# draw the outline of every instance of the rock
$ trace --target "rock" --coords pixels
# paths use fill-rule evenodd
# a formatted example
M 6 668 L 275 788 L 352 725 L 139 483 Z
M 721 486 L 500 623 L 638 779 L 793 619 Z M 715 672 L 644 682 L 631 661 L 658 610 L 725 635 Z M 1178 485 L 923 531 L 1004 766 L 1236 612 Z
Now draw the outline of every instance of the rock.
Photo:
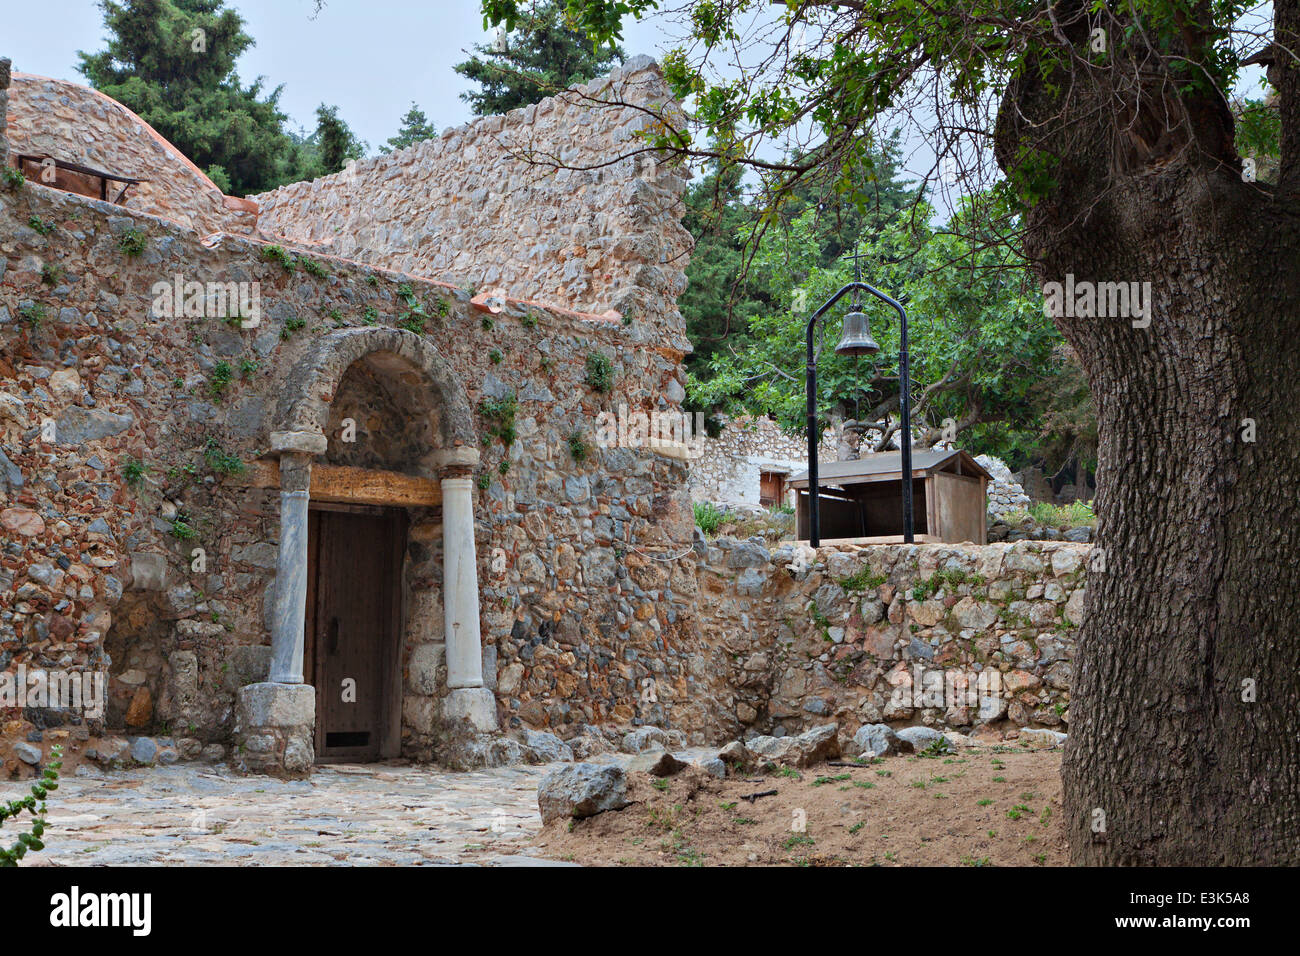
M 621 748 L 625 753 L 641 753 L 650 749 L 665 749 L 671 745 L 668 735 L 659 728 L 647 726 L 639 728 L 625 735 L 622 741 Z
M 670 776 L 687 767 L 687 763 L 677 758 L 667 751 L 656 751 L 635 756 L 627 763 L 626 770 L 634 772 L 644 772 L 659 777 Z
M 44 532 L 45 528 L 45 523 L 39 514 L 29 509 L 20 507 L 12 507 L 0 511 L 0 524 L 4 529 L 26 537 L 33 537 Z
M 1089 543 L 1092 539 L 1093 531 L 1092 527 L 1085 526 L 1068 529 L 1063 536 L 1065 540 L 1078 543 Z
M 201 751 L 201 758 L 208 763 L 219 763 L 225 758 L 226 752 L 224 745 L 214 743 L 203 747 Z
M 149 724 L 153 715 L 153 706 L 151 694 L 147 686 L 141 686 L 136 690 L 125 716 L 125 724 L 130 727 L 143 727 Z
M 838 726 L 834 724 L 826 724 L 814 728 L 796 737 L 801 751 L 801 766 L 809 766 L 830 759 L 838 758 L 841 754 L 838 738 Z
M 39 764 L 43 755 L 41 749 L 28 743 L 20 742 L 14 744 L 13 750 L 16 757 L 23 762 L 34 766 Z
M 1063 746 L 1067 739 L 1066 733 L 1045 729 L 1021 728 L 1019 742 L 1027 743 L 1030 749 L 1040 750 L 1054 748 L 1058 746 Z
M 155 741 L 148 737 L 137 737 L 130 741 L 129 751 L 132 759 L 142 765 L 153 765 L 158 755 L 159 749 Z
M 100 408 L 89 409 L 78 406 L 70 406 L 57 418 L 55 435 L 59 444 L 68 445 L 80 445 L 86 442 L 98 440 L 118 434 L 130 428 L 135 418 L 129 414 L 117 415 Z
M 579 763 L 555 768 L 544 776 L 538 787 L 538 805 L 544 825 L 567 818 L 579 819 L 628 806 L 626 772 L 619 766 Z
M 759 736 L 747 741 L 748 750 L 776 762 L 783 762 L 805 767 L 840 756 L 837 724 L 828 724 L 816 727 L 798 736 L 780 737 Z
M 525 729 L 523 742 L 525 750 L 529 751 L 530 762 L 539 763 L 574 760 L 574 753 L 572 749 L 555 735 L 550 733 Z
M 573 754 L 573 759 L 581 761 L 593 756 L 610 752 L 613 748 L 605 737 L 596 732 L 581 734 L 570 739 L 567 743 Z
M 743 771 L 751 769 L 755 762 L 753 754 L 741 741 L 737 740 L 729 743 L 722 748 L 717 755 L 718 759 L 731 766 Z
M 859 728 L 853 738 L 853 753 L 871 757 L 878 757 L 893 753 L 898 753 L 900 749 L 900 738 L 887 724 L 868 724 Z
M 97 747 L 89 748 L 85 751 L 86 757 L 106 768 L 112 769 L 122 766 L 129 754 L 130 744 L 123 738 L 107 738 L 98 742 Z
M 725 778 L 727 774 L 727 766 L 720 758 L 702 758 L 696 763 L 705 773 L 718 778 Z
M 937 741 L 944 739 L 944 734 L 929 727 L 917 726 L 907 728 L 897 731 L 897 737 L 901 744 L 903 752 L 921 752 L 931 746 Z

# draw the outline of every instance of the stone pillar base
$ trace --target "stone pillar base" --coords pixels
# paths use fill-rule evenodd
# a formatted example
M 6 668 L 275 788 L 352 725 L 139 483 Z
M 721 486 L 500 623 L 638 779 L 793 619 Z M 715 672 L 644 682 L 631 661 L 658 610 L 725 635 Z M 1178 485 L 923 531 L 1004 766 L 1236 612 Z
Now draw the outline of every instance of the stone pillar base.
M 239 689 L 236 700 L 235 747 L 231 763 L 237 770 L 247 773 L 260 773 L 283 778 L 302 778 L 309 775 L 314 764 L 315 690 L 311 685 L 264 682 L 247 685 Z
M 488 733 L 496 731 L 498 727 L 495 695 L 486 687 L 452 689 L 443 700 L 443 715 L 446 720 L 452 721 L 462 718 L 468 719 L 478 731 Z

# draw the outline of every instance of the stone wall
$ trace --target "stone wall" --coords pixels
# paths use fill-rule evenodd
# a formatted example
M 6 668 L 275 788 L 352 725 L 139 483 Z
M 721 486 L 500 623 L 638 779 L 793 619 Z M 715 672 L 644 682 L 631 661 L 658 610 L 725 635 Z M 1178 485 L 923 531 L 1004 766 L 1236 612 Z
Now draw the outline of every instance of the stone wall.
M 716 730 L 700 636 L 689 622 L 696 584 L 684 463 L 648 449 L 597 448 L 592 436 L 601 410 L 671 408 L 664 396 L 682 394 L 681 352 L 644 345 L 637 327 L 516 302 L 491 315 L 450 285 L 302 253 L 291 272 L 254 240 L 229 236 L 209 244 L 178 224 L 30 182 L 16 190 L 0 190 L 0 511 L 5 543 L 0 562 L 0 668 L 104 669 L 110 674 L 107 723 L 139 733 L 171 730 L 183 754 L 229 740 L 237 687 L 265 679 L 278 533 L 278 493 L 247 486 L 248 476 L 222 473 L 268 460 L 268 432 L 290 371 L 319 340 L 336 329 L 411 326 L 413 303 L 427 315 L 424 332 L 463 384 L 482 444 L 475 507 L 486 677 L 497 692 L 503 726 L 569 729 L 586 723 L 637 722 Z M 403 654 L 404 746 L 412 756 L 433 756 L 438 747 L 435 704 L 444 687 L 441 647 L 441 525 L 437 508 L 413 512 L 404 578 L 409 609 Z M 159 315 L 155 283 L 188 280 L 260 284 L 260 324 L 246 329 L 238 318 Z M 339 390 L 343 405 L 356 406 L 361 435 L 393 462 L 406 454 L 388 426 L 408 420 L 393 380 L 383 407 L 365 376 Z M 517 400 L 512 443 L 489 434 L 505 424 L 481 404 L 511 396 Z M 613 367 L 613 387 L 605 393 L 588 384 L 587 360 L 599 352 Z M 128 228 L 145 232 L 146 249 L 133 257 L 119 243 Z M 638 688 L 649 680 L 658 692 L 643 700 Z M 195 571 L 194 548 L 205 551 L 205 566 Z
M 203 235 L 224 231 L 253 233 L 257 222 L 257 203 L 224 195 L 206 175 L 138 116 L 118 102 L 90 88 L 73 83 L 15 72 L 9 90 L 7 139 L 12 153 L 41 155 L 145 181 L 131 187 L 122 203 L 126 209 L 168 218 Z M 123 184 L 109 183 L 110 199 Z
M 807 438 L 789 435 L 769 418 L 743 416 L 727 420 L 718 438 L 705 437 L 703 454 L 690 463 L 690 492 L 693 500 L 735 507 L 760 507 L 760 472 L 775 471 L 789 476 L 807 469 Z M 827 433 L 818 449 L 822 462 L 835 460 L 835 434 Z
M 956 729 L 1040 726 L 1057 727 L 1068 722 L 1069 691 L 1076 630 L 1083 613 L 1088 545 L 1047 542 L 983 545 L 912 545 L 824 548 L 812 555 L 787 545 L 771 553 L 759 542 L 721 538 L 696 544 L 701 557 L 700 596 L 709 613 L 699 618 L 708 646 L 722 650 L 728 674 L 723 716 L 734 733 L 783 735 L 833 720 L 850 734 L 863 723 L 944 725 Z
M 992 477 L 987 490 L 989 518 L 995 520 L 1017 511 L 1023 511 L 1029 507 L 1031 500 L 1004 462 L 1000 459 L 989 455 L 978 455 L 975 459 Z
M 612 162 L 613 157 L 643 149 L 636 135 L 651 123 L 649 114 L 630 107 L 603 105 L 611 99 L 655 107 L 670 100 L 658 68 L 648 57 L 634 57 L 613 74 L 505 115 L 481 118 L 394 153 L 362 160 L 343 172 L 258 195 L 262 229 L 296 243 L 316 245 L 323 251 L 414 274 L 438 277 L 480 291 L 499 288 L 512 297 L 558 304 L 594 314 L 611 310 L 654 335 L 651 339 L 687 353 L 690 349 L 675 301 L 684 287 L 690 236 L 680 225 L 683 172 L 643 154 Z

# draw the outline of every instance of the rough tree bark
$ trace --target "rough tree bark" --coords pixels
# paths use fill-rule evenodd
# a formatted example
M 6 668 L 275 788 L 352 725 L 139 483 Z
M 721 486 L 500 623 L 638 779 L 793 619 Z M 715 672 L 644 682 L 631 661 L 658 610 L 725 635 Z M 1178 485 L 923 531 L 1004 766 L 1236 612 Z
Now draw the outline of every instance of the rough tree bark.
M 1006 90 L 997 131 L 998 159 L 1007 169 L 1028 142 L 1058 157 L 1055 189 L 1026 215 L 1028 250 L 1043 280 L 1150 282 L 1155 303 L 1149 328 L 1135 328 L 1128 318 L 1058 318 L 1056 322 L 1085 367 L 1099 415 L 1098 538 L 1105 569 L 1089 572 L 1087 604 L 1075 660 L 1064 774 L 1066 823 L 1075 864 L 1300 864 L 1300 270 L 1300 211 L 1296 191 L 1296 70 L 1282 82 L 1282 179 L 1276 189 L 1242 181 L 1227 105 L 1211 94 L 1187 94 L 1175 104 L 1165 77 L 1142 71 L 1142 78 L 1076 74 L 1064 90 L 1027 78 Z M 1293 49 L 1298 0 L 1277 0 L 1275 36 Z M 1182 53 L 1197 63 L 1205 36 L 1188 29 Z M 1087 47 L 1087 26 L 1079 21 L 1065 31 L 1076 51 Z M 1254 419 L 1255 441 L 1250 443 L 1243 419 Z

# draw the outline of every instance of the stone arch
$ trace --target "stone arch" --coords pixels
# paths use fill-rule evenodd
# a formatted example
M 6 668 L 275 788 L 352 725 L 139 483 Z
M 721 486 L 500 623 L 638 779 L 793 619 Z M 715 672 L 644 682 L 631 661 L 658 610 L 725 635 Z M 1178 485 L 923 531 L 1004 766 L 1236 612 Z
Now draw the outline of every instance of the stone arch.
M 472 414 L 464 387 L 448 362 L 422 337 L 407 330 L 387 328 L 349 328 L 331 332 L 320 339 L 292 367 L 282 385 L 281 396 L 271 428 L 271 433 L 292 433 L 324 437 L 334 396 L 345 373 L 356 361 L 376 357 L 403 365 L 420 376 L 430 392 L 428 410 L 432 414 L 437 403 L 438 436 L 443 450 L 461 446 L 474 448 L 476 443 Z

